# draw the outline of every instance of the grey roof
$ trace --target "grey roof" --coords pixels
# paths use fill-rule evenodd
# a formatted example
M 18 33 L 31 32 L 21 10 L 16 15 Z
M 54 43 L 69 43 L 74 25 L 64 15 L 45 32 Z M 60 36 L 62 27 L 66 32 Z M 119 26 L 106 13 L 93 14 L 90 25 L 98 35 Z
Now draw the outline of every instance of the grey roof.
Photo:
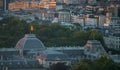
M 5 51 L 3 52 L 8 51 L 12 52 L 10 51 L 14 52 L 12 51 L 18 51 L 18 49 L 14 48 L 2 48 L 1 47 L 0 52 Z
M 64 60 L 62 59 L 67 60 L 68 58 L 69 57 L 65 54 L 64 53 L 53 50 L 45 50 L 45 51 L 47 54 L 46 60 Z
M 27 34 L 21 39 L 20 39 L 16 45 L 16 48 L 24 50 L 44 50 L 45 48 L 45 47 L 41 41 L 37 38 L 36 37 L 34 34 Z
M 38 61 L 36 60 L 7 60 L 3 61 L 5 60 L 0 60 L 0 67 L 5 66 L 11 68 L 16 68 L 29 67 L 40 67 L 40 65 Z
M 97 40 L 88 40 L 87 43 L 90 43 L 92 45 L 101 45 L 101 42 Z

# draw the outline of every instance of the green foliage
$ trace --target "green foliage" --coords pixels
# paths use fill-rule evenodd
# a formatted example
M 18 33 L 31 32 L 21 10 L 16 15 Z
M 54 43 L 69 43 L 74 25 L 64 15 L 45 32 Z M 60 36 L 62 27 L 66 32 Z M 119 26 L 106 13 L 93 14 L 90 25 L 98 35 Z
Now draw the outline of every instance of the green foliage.
M 17 41 L 28 31 L 24 28 L 27 28 L 24 26 L 28 25 L 25 23 L 27 22 L 21 21 L 19 19 L 12 17 L 8 17 L 10 18 L 6 18 L 1 21 L 0 22 L 0 47 L 13 47 L 16 45 L 14 44 L 18 42 Z
M 59 63 L 55 64 L 52 64 L 50 68 L 52 70 L 68 70 L 68 66 L 67 66 L 63 63 Z
M 36 29 L 34 33 L 37 34 L 40 39 L 44 42 L 46 46 L 65 46 L 69 44 L 70 42 L 70 38 L 71 40 L 70 36 L 72 32 L 72 31 L 59 25 L 60 24 L 52 24 L 48 25 L 42 24 L 40 25 L 39 25 L 38 29 Z
M 85 45 L 85 44 L 88 39 L 87 35 L 88 37 L 87 32 L 83 31 L 74 31 L 72 34 L 72 38 L 73 42 L 77 45 L 83 45 L 81 46 Z
M 35 28 L 35 29 L 32 33 L 36 34 L 39 39 L 45 44 L 45 46 L 49 47 L 50 46 L 81 46 L 85 45 L 86 41 L 88 40 L 95 39 L 100 41 L 104 44 L 102 36 L 97 32 L 93 30 L 85 31 L 81 31 L 71 30 L 62 26 L 58 24 L 37 24 L 33 23 L 29 24 L 24 21 L 22 21 L 16 18 L 12 17 L 7 17 L 9 18 L 4 18 L 4 19 L 0 21 L 0 47 L 14 47 L 19 39 L 23 37 L 25 33 L 30 33 L 30 27 L 32 24 Z
M 72 68 L 69 70 L 90 70 L 89 65 L 86 63 L 84 62 L 80 62 L 78 63 Z
M 93 70 L 98 70 L 96 69 L 103 70 L 119 70 L 119 68 L 112 60 L 107 58 L 108 57 L 102 57 L 98 59 L 96 59 L 93 63 Z
M 74 66 L 69 70 L 119 70 L 120 66 L 119 68 L 119 65 L 118 65 L 112 61 L 113 60 L 106 58 L 108 57 L 103 57 L 99 58 L 92 62 L 88 60 L 86 60 L 79 62 Z

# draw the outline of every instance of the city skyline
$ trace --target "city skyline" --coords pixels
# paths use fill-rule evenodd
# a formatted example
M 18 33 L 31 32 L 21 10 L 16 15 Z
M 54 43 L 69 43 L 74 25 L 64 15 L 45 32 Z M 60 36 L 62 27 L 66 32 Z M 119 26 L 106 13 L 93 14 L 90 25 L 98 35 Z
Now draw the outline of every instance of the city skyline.
M 96 70 L 99 68 L 102 70 L 115 70 L 113 69 L 119 70 L 120 68 L 120 1 L 118 0 L 0 0 L 0 70 L 29 70 L 27 69 L 34 70 L 70 70 L 79 70 L 82 68 L 86 68 L 82 70 L 84 70 L 88 69 L 89 70 Z M 53 69 L 56 68 L 58 69 Z

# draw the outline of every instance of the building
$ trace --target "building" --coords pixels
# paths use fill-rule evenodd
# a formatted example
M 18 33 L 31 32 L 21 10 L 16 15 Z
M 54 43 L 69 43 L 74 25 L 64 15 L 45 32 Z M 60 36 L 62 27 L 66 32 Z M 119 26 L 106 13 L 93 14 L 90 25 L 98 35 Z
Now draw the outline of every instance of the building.
M 38 70 L 36 69 L 42 69 L 44 66 L 44 70 L 45 68 L 49 68 L 49 66 L 53 64 L 59 62 L 63 62 L 67 64 L 65 65 L 69 65 L 70 64 L 70 60 L 69 60 L 67 55 L 61 52 L 60 52 L 53 50 L 47 50 L 41 41 L 37 38 L 36 37 L 34 34 L 26 34 L 23 38 L 18 41 L 18 43 L 17 43 L 15 48 L 4 48 L 0 49 L 0 69 L 2 70 L 7 68 L 8 70 L 17 69 L 15 70 L 20 69 L 25 69 L 23 70 L 30 68 L 36 70 L 34 69 Z
M 55 16 L 55 12 L 47 11 L 49 12 L 45 13 L 44 18 L 45 16 L 45 20 L 47 20 L 51 22 L 51 20 L 52 22 Z
M 49 3 L 49 8 L 55 8 L 56 6 L 56 1 L 55 0 L 51 0 Z
M 84 52 L 85 54 L 87 59 L 95 60 L 95 59 L 100 57 L 103 56 L 107 56 L 108 57 L 107 53 L 100 42 L 101 41 L 93 40 L 88 40 L 85 46 Z
M 61 25 L 66 28 L 68 28 L 72 30 L 72 29 L 76 29 L 78 27 L 74 25 L 74 23 L 61 22 L 60 25 Z
M 3 11 L 7 11 L 8 9 L 8 5 L 10 2 L 10 0 L 0 0 L 0 10 Z
M 66 4 L 69 4 L 78 5 L 82 4 L 86 2 L 86 0 L 66 0 Z
M 111 1 L 107 7 L 107 11 L 109 11 L 110 15 L 111 16 L 118 17 L 119 16 L 120 18 L 120 13 L 119 15 L 120 9 L 120 4 L 119 6 L 120 2 L 120 1 L 113 2 Z
M 100 57 L 103 56 L 108 56 L 106 52 L 99 41 L 95 40 L 88 40 L 85 46 L 74 46 L 70 47 L 72 46 L 60 47 L 53 47 L 45 48 L 45 47 L 41 40 L 40 40 L 33 34 L 27 34 L 22 38 L 20 39 L 16 45 L 16 47 L 14 48 L 1 48 L 0 51 L 0 69 L 3 70 L 20 70 L 18 69 L 24 70 L 28 70 L 28 67 L 31 70 L 45 70 L 49 69 L 51 65 L 56 63 L 61 62 L 65 63 L 66 65 L 70 65 L 74 64 L 79 61 L 83 59 L 88 59 L 95 60 L 95 59 Z M 116 63 L 116 60 L 120 60 L 119 59 L 115 59 L 114 58 L 113 55 L 109 57 L 114 59 Z
M 87 59 L 94 60 L 97 58 L 101 57 L 102 56 L 107 56 L 108 58 L 108 54 L 107 53 L 100 42 L 101 41 L 93 40 L 88 40 L 86 44 L 84 45 L 86 46 L 74 46 L 70 47 L 72 46 L 60 47 L 51 47 L 47 49 L 52 50 L 54 50 L 62 52 L 68 55 L 71 60 L 71 64 L 73 64 L 77 62 L 78 61 L 79 61 L 83 59 Z
M 61 52 L 62 52 L 68 55 L 70 60 L 71 60 L 71 65 L 75 64 L 76 62 L 86 58 L 85 54 L 84 53 L 84 47 L 82 46 L 73 46 L 75 47 L 71 46 L 64 46 L 66 47 L 60 46 L 62 47 L 54 47 L 46 48 L 50 50 L 55 50 Z
M 111 48 L 116 50 L 120 50 L 120 18 L 118 17 L 111 17 L 111 20 L 109 28 L 105 34 L 106 34 L 104 37 L 105 42 L 108 48 Z
M 15 1 L 17 2 L 13 2 L 9 3 L 9 10 L 16 10 L 25 9 L 30 7 L 28 2 L 23 2 Z M 32 4 L 31 7 L 33 6 Z
M 110 57 L 114 62 L 119 64 L 120 62 L 120 55 L 110 55 Z
M 56 11 L 63 9 L 64 9 L 64 4 L 62 3 L 56 3 Z
M 94 4 L 98 2 L 95 0 L 88 0 L 88 4 Z
M 56 3 L 60 3 L 60 4 L 64 3 L 64 0 L 56 0 Z
M 72 20 L 71 21 L 71 16 L 70 12 L 69 12 L 65 10 L 62 10 L 58 12 L 58 22 L 71 22 Z
M 110 29 L 111 33 L 120 33 L 120 17 L 111 17 L 110 19 L 111 19 L 110 25 L 111 31 Z
M 104 39 L 106 44 L 108 48 L 111 48 L 116 50 L 120 50 L 120 33 L 115 33 L 108 36 L 105 36 Z
M 0 10 L 3 10 L 3 0 L 0 0 Z

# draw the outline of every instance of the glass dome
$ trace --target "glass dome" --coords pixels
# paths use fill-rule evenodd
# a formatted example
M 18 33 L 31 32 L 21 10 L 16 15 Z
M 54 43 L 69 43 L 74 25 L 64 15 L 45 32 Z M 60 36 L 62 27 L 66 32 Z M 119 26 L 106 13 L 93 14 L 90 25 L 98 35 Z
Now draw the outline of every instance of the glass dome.
M 44 50 L 45 48 L 45 47 L 41 41 L 37 38 L 36 37 L 34 34 L 25 34 L 25 36 L 21 39 L 20 39 L 16 45 L 16 48 L 23 50 Z

